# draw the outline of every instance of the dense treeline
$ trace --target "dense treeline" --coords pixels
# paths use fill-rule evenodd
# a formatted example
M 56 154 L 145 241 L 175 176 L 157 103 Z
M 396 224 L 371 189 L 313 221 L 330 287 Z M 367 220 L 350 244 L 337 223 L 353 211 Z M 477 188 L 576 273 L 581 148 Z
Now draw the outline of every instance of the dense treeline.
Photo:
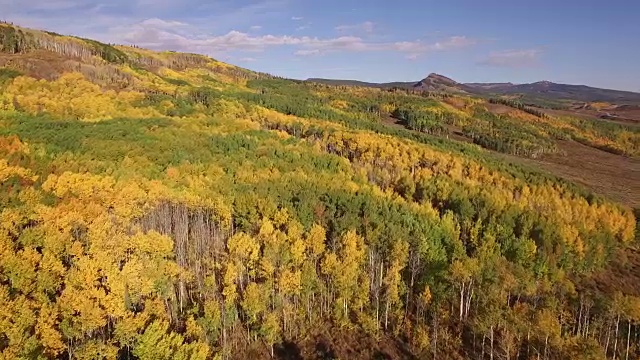
M 528 124 L 522 124 L 516 128 L 513 127 L 512 123 L 500 115 L 496 115 L 483 109 L 477 109 L 474 115 L 475 121 L 463 128 L 463 133 L 481 146 L 501 152 L 529 157 L 536 158 L 545 153 L 556 153 L 558 149 L 554 141 L 544 132 L 535 127 Z
M 511 99 L 497 98 L 490 98 L 488 102 L 495 104 L 500 104 L 512 107 L 541 118 L 548 118 L 549 116 L 545 113 L 537 109 L 527 106 L 520 102 Z
M 111 66 L 128 75 L 126 84 L 116 91 L 78 73 L 64 74 L 53 81 L 37 80 L 10 69 L 0 72 L 0 121 L 0 358 L 145 359 L 224 359 L 274 356 L 279 344 L 300 342 L 320 326 L 351 329 L 375 339 L 391 335 L 405 344 L 407 355 L 417 358 L 572 359 L 637 358 L 640 354 L 640 294 L 605 290 L 586 286 L 628 247 L 637 245 L 636 221 L 631 211 L 551 176 L 501 162 L 477 146 L 437 137 L 456 127 L 482 146 L 527 157 L 557 150 L 553 139 L 582 136 L 586 143 L 630 151 L 638 148 L 637 131 L 576 120 L 489 113 L 481 100 L 354 88 L 343 89 L 253 74 L 196 55 L 155 53 L 133 47 L 116 47 L 139 66 L 113 58 Z M 408 128 L 384 123 L 390 114 Z M 160 69 L 145 70 L 146 62 Z
M 443 126 L 444 120 L 442 114 L 416 109 L 398 107 L 392 112 L 392 116 L 401 121 L 408 127 L 411 129 L 430 134 L 441 135 L 445 134 L 449 131 Z

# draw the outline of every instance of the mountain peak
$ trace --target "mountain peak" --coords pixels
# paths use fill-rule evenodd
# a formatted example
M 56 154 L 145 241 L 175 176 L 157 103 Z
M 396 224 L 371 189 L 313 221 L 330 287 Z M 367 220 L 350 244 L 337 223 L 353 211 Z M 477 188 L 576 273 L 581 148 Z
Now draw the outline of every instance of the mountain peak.
M 435 73 L 431 73 L 422 81 L 428 80 L 435 81 L 448 84 L 457 84 L 457 82 L 452 79 L 440 74 Z
M 422 90 L 433 91 L 437 91 L 454 90 L 451 88 L 458 88 L 459 84 L 455 81 L 445 76 L 435 73 L 430 73 L 428 76 L 414 85 L 414 88 Z

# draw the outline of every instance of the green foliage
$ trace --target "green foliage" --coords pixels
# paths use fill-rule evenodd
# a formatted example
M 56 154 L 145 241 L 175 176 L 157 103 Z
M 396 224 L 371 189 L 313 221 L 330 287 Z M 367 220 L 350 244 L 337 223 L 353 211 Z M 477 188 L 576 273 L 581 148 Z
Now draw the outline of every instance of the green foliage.
M 517 127 L 513 127 L 513 122 L 506 119 L 500 115 L 496 115 L 483 109 L 477 109 L 473 117 L 479 121 L 464 127 L 462 132 L 476 143 L 487 148 L 506 153 L 536 158 L 545 153 L 553 153 L 558 151 L 557 147 L 547 134 L 535 127 L 524 123 Z
M 94 53 L 99 56 L 106 61 L 110 63 L 119 64 L 123 64 L 128 62 L 128 57 L 125 53 L 111 45 L 88 39 L 79 38 L 89 45 Z
M 392 115 L 404 123 L 408 127 L 411 129 L 430 134 L 441 135 L 448 133 L 447 129 L 442 125 L 444 122 L 443 115 L 429 111 L 407 108 L 397 108 L 393 111 Z
M 34 47 L 34 42 L 33 38 L 31 34 L 25 33 L 22 29 L 16 28 L 12 26 L 8 26 L 0 24 L 0 52 L 10 53 L 13 54 L 22 52 L 30 49 Z
M 182 86 L 190 86 L 190 83 L 187 81 L 179 79 L 175 79 L 163 77 L 163 80 L 173 85 Z
M 512 107 L 523 111 L 538 117 L 543 118 L 548 118 L 549 116 L 545 113 L 541 111 L 534 108 L 529 107 L 525 105 L 520 102 L 508 99 L 500 98 L 490 98 L 488 102 L 495 104 L 500 104 Z
M 22 75 L 22 73 L 16 70 L 11 69 L 7 68 L 0 68 L 0 85 L 2 85 L 9 82 L 15 78 Z

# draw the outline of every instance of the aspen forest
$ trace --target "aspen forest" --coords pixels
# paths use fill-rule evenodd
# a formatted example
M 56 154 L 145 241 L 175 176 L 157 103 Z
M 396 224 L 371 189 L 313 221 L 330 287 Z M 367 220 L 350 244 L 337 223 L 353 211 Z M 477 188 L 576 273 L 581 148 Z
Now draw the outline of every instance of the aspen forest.
M 566 156 L 560 144 L 573 143 L 633 159 L 640 157 L 639 127 L 547 113 L 508 99 L 489 99 L 457 94 L 325 85 L 254 72 L 196 54 L 152 51 L 133 46 L 114 45 L 1 23 L 0 34 L 0 359 L 364 359 L 471 359 L 494 360 L 640 359 L 640 267 L 631 266 L 640 258 L 636 218 L 640 204 L 617 202 L 606 195 L 534 165 L 537 158 Z

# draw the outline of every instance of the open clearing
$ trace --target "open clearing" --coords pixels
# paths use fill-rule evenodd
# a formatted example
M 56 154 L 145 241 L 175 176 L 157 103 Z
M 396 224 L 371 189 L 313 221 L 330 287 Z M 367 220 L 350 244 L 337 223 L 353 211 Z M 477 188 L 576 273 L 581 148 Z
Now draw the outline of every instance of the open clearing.
M 497 153 L 494 154 L 511 162 L 524 164 L 534 167 L 538 167 L 550 173 L 585 187 L 600 195 L 634 208 L 640 207 L 640 159 L 632 158 L 613 154 L 572 141 L 559 141 L 558 146 L 567 155 L 557 154 L 548 154 L 539 159 L 531 159 Z
M 632 158 L 613 154 L 572 141 L 561 141 L 557 144 L 566 153 L 566 157 L 559 154 L 547 155 L 538 160 L 526 160 L 556 175 L 589 188 L 597 193 L 632 207 L 640 207 L 640 159 Z

